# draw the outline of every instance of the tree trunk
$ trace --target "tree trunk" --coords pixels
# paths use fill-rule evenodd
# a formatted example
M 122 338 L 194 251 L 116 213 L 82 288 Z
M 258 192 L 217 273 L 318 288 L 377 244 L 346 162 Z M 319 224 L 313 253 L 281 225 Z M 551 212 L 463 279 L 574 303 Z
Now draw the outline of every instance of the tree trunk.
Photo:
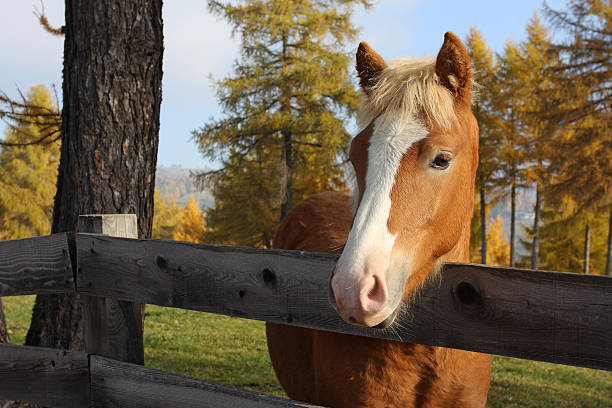
M 539 245 L 539 223 L 540 219 L 541 199 L 541 193 L 538 185 L 536 182 L 536 201 L 534 211 L 533 238 L 531 260 L 531 269 L 538 269 Z
M 0 343 L 10 343 L 10 340 L 6 326 L 5 317 L 3 307 L 2 300 L 0 297 Z
M 584 264 L 583 271 L 584 275 L 589 273 L 590 251 L 590 224 L 587 223 L 585 230 L 585 235 L 584 256 Z
M 292 208 L 292 174 L 293 166 L 292 137 L 292 132 L 282 131 L 282 160 L 281 191 L 281 209 L 280 222 L 285 216 Z M 282 94 L 280 102 L 281 106 L 280 108 L 283 113 L 288 114 L 291 110 L 290 102 L 291 94 L 290 90 L 287 86 L 282 89 Z M 282 49 L 281 62 L 282 66 L 286 65 L 289 54 L 287 34 L 283 32 L 282 39 Z
M 516 187 L 513 181 L 511 188 L 511 209 L 510 232 L 510 253 L 509 266 L 512 267 L 516 264 L 514 263 L 515 255 L 515 226 L 516 204 Z
M 612 258 L 612 205 L 610 208 L 609 225 L 607 245 L 607 253 L 605 271 L 605 275 L 607 276 L 611 276 Z
M 292 135 L 288 132 L 283 132 L 282 137 L 283 165 L 282 184 L 281 214 L 280 219 L 281 221 L 292 208 L 292 184 L 293 156 L 291 141 Z
M 52 225 L 52 232 L 75 231 L 79 214 L 99 214 L 132 213 L 137 214 L 139 237 L 150 237 L 152 224 L 154 185 L 157 155 L 161 93 L 163 43 L 162 20 L 162 0 L 128 0 L 102 1 L 66 0 L 66 10 L 63 82 L 62 137 L 61 153 Z M 83 327 L 81 303 L 77 295 L 39 295 L 36 300 L 31 326 L 25 344 L 58 348 L 83 349 Z
M 480 188 L 480 215 L 481 223 L 480 221 L 481 227 L 481 263 L 486 265 L 487 261 L 487 249 L 486 226 L 487 222 L 486 217 L 486 195 L 485 197 L 486 192 L 484 186 Z

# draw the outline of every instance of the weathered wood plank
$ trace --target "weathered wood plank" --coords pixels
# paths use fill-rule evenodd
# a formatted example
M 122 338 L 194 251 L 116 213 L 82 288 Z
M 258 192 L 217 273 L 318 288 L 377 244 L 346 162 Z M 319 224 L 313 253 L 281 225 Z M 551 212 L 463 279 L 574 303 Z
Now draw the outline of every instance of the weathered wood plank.
M 259 393 L 238 388 L 217 384 L 141 366 L 108 359 L 100 356 L 92 355 L 90 360 L 91 368 L 91 387 L 92 407 L 148 408 L 153 407 L 161 407 L 238 408 L 297 407 L 315 407 L 310 405 L 274 397 Z
M 534 360 L 545 361 L 612 371 L 612 278 L 600 276 L 491 267 L 467 264 L 448 264 L 439 287 L 434 291 L 429 291 L 429 302 L 435 315 L 429 324 L 434 342 L 446 346 Z
M 123 361 L 144 365 L 143 327 L 143 313 L 142 304 L 128 301 L 94 296 L 89 296 L 84 301 L 86 305 L 85 318 L 85 347 L 88 352 L 97 354 Z M 103 234 L 116 237 L 138 238 L 137 219 L 135 214 L 107 214 L 103 215 L 79 215 L 78 226 L 79 232 Z
M 35 294 L 44 294 L 74 292 L 75 287 L 71 261 L 71 256 L 68 244 L 68 234 L 64 233 L 24 239 L 5 241 L 0 241 L 0 296 Z
M 78 234 L 79 291 L 99 296 L 110 296 L 166 306 L 184 308 L 353 334 L 470 350 L 535 360 L 612 370 L 612 279 L 600 276 L 534 271 L 466 264 L 447 264 L 439 279 L 435 279 L 424 287 L 417 299 L 399 318 L 397 326 L 390 330 L 365 329 L 345 324 L 328 303 L 328 276 L 337 259 L 335 255 L 203 245 L 157 240 L 129 240 Z
M 88 407 L 90 394 L 88 356 L 83 352 L 11 345 L 0 345 L 0 399 L 5 399 L 39 404 L 49 407 Z

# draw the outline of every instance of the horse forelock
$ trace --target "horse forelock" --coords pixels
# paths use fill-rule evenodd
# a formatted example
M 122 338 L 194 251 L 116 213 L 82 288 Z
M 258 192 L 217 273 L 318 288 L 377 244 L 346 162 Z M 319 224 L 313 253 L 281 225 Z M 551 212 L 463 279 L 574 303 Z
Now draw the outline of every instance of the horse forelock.
M 442 84 L 436 72 L 436 61 L 433 57 L 417 58 L 410 57 L 391 60 L 386 68 L 379 73 L 359 109 L 357 115 L 358 128 L 363 129 L 378 117 L 379 122 L 398 121 L 402 122 L 411 121 L 417 118 L 421 118 L 426 128 L 436 127 L 444 131 L 450 130 L 456 118 L 455 107 L 455 98 L 448 88 Z M 471 85 L 472 92 L 478 87 L 473 81 Z

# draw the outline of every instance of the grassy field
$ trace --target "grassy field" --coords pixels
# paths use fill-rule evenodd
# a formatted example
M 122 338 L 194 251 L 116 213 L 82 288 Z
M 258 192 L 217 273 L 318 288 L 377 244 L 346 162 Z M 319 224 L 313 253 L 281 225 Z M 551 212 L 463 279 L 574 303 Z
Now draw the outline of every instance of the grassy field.
M 221 383 L 238 386 L 280 396 L 284 394 L 275 377 L 267 353 L 263 323 L 176 309 L 147 306 L 144 337 L 146 365 L 157 368 Z M 492 383 L 487 408 L 516 407 L 552 408 L 565 407 L 603 408 L 612 406 L 612 372 L 607 372 L 494 356 L 492 360 Z M 9 333 L 13 342 L 20 345 L 24 342 L 34 297 L 3 297 Z

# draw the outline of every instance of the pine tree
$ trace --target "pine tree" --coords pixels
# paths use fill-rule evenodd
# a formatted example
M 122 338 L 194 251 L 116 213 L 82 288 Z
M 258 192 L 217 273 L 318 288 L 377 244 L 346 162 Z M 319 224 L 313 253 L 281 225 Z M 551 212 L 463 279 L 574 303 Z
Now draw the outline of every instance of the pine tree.
M 199 209 L 193 196 L 191 196 L 186 207 L 183 211 L 182 215 L 173 234 L 173 240 L 195 242 L 202 242 L 205 231 L 205 217 Z
M 55 195 L 60 142 L 52 139 L 40 143 L 36 143 L 45 134 L 56 127 L 54 116 L 59 111 L 52 99 L 50 91 L 43 85 L 37 85 L 30 89 L 21 108 L 16 111 L 15 119 L 9 123 L 0 147 L 0 239 L 15 239 L 50 234 L 54 195 Z
M 472 27 L 466 39 L 466 44 L 471 63 L 473 67 L 476 81 L 479 85 L 479 91 L 472 108 L 479 125 L 479 164 L 476 179 L 476 190 L 478 191 L 479 199 L 475 206 L 475 210 L 479 211 L 479 217 L 473 217 L 472 230 L 473 237 L 472 241 L 476 241 L 476 234 L 480 233 L 480 261 L 483 265 L 487 263 L 487 191 L 491 189 L 495 171 L 498 166 L 496 153 L 499 145 L 498 132 L 499 125 L 497 116 L 494 111 L 494 99 L 497 92 L 497 83 L 495 79 L 496 65 L 493 52 L 487 45 L 483 36 L 477 28 Z
M 211 187 L 216 200 L 215 209 L 209 212 L 208 225 L 224 237 L 214 233 L 208 238 L 241 244 L 254 243 L 269 245 L 275 226 L 290 209 L 294 202 L 313 192 L 330 189 L 344 189 L 342 154 L 350 138 L 345 126 L 348 118 L 358 106 L 360 98 L 349 76 L 350 57 L 343 51 L 346 43 L 353 40 L 357 32 L 351 22 L 353 5 L 369 6 L 369 0 L 336 0 L 324 2 L 317 0 L 241 0 L 232 4 L 210 0 L 208 4 L 210 11 L 228 20 L 241 39 L 241 57 L 235 64 L 233 76 L 217 81 L 217 96 L 225 115 L 223 119 L 213 120 L 194 133 L 194 139 L 205 157 L 221 162 L 219 170 L 201 174 L 199 179 Z M 252 231 L 245 234 L 239 233 L 237 223 Z M 260 232 L 253 231 L 251 225 L 257 225 Z

